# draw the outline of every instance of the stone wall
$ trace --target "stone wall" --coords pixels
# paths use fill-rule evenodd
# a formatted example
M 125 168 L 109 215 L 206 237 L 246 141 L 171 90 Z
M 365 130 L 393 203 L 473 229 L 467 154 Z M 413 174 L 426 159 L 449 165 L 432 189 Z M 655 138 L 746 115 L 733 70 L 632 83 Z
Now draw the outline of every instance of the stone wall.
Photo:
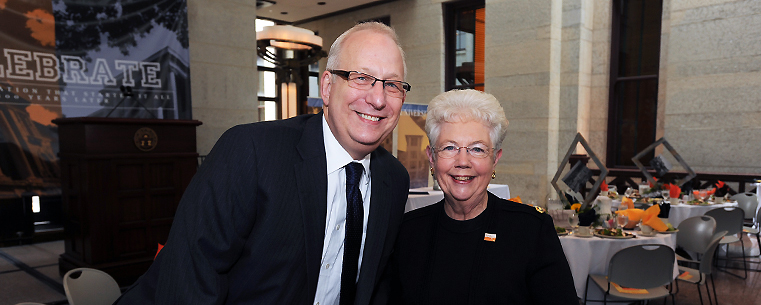
M 710 172 L 749 173 L 761 174 L 761 89 L 761 6 L 758 1 L 672 1 L 669 10 L 670 19 L 664 24 L 668 32 L 665 54 L 667 60 L 662 62 L 667 68 L 664 100 L 658 100 L 665 103 L 664 135 L 695 171 Z
M 199 154 L 203 155 L 207 154 L 224 131 L 237 124 L 254 122 L 258 120 L 258 104 L 257 97 L 258 87 L 256 61 L 256 34 L 255 30 L 256 4 L 254 0 L 208 1 L 201 0 L 189 0 L 187 4 L 188 8 L 191 72 L 191 91 L 193 111 L 193 118 L 204 123 L 197 128 L 197 145 Z

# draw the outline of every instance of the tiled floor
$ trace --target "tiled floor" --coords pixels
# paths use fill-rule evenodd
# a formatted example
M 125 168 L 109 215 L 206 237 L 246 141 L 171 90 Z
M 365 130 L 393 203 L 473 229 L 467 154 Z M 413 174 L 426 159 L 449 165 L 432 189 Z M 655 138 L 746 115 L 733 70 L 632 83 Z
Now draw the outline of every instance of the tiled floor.
M 0 305 L 11 305 L 23 302 L 58 303 L 61 301 L 67 305 L 66 298 L 62 284 L 62 279 L 58 271 L 58 256 L 64 252 L 64 244 L 62 240 L 28 245 L 0 248 Z
M 35 244 L 0 248 L 0 305 L 12 305 L 22 302 L 35 302 L 60 305 L 68 304 L 63 289 L 61 277 L 58 273 L 58 256 L 64 252 L 64 241 L 54 241 Z M 728 275 L 723 272 L 713 272 L 720 303 L 724 305 L 742 305 L 761 304 L 761 272 L 750 272 L 747 279 L 741 279 Z M 695 285 L 680 283 L 676 304 L 700 304 Z M 761 270 L 761 263 L 751 264 L 751 268 Z M 662 300 L 657 300 L 651 304 L 661 304 Z M 703 286 L 703 297 L 708 305 Z M 739 275 L 743 271 L 733 270 Z M 761 262 L 758 258 L 753 258 L 757 262 Z M 670 298 L 665 304 L 671 304 Z M 756 247 L 754 239 L 752 247 Z

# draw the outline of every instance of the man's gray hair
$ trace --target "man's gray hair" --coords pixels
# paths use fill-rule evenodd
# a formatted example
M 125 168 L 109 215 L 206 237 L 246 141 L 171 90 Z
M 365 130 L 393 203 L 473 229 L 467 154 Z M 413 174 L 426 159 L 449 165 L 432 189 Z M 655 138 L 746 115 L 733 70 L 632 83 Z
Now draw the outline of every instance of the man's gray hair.
M 356 25 L 343 33 L 335 40 L 330 49 L 326 65 L 326 69 L 330 70 L 334 69 L 338 69 L 338 58 L 342 50 L 345 41 L 347 37 L 356 32 L 367 30 L 386 35 L 392 39 L 396 44 L 401 54 L 404 70 L 404 80 L 406 80 L 407 74 L 407 69 L 405 55 L 395 31 L 390 27 L 382 23 L 376 22 L 365 22 Z

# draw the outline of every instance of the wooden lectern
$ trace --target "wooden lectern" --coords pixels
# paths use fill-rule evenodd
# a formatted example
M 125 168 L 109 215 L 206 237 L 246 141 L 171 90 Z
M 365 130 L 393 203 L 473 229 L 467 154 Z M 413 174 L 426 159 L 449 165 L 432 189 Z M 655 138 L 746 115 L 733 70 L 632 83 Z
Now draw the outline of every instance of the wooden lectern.
M 62 275 L 69 270 L 81 267 L 101 269 L 114 277 L 121 286 L 130 285 L 149 268 L 156 253 L 158 243 L 166 243 L 176 209 L 183 193 L 197 169 L 196 133 L 195 128 L 202 122 L 193 120 L 167 120 L 81 117 L 53 120 L 59 127 L 62 199 L 64 212 L 65 253 L 59 257 L 59 271 Z

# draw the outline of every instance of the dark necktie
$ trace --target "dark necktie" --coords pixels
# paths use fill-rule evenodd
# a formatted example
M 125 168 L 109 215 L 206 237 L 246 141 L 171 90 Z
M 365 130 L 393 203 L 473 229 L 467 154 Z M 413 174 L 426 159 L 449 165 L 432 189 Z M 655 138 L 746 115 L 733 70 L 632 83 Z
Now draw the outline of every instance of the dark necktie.
M 345 230 L 344 253 L 341 280 L 340 305 L 350 305 L 354 303 L 356 292 L 356 281 L 363 229 L 363 203 L 359 185 L 364 168 L 361 163 L 351 162 L 345 166 L 346 180 L 346 186 L 347 212 Z

